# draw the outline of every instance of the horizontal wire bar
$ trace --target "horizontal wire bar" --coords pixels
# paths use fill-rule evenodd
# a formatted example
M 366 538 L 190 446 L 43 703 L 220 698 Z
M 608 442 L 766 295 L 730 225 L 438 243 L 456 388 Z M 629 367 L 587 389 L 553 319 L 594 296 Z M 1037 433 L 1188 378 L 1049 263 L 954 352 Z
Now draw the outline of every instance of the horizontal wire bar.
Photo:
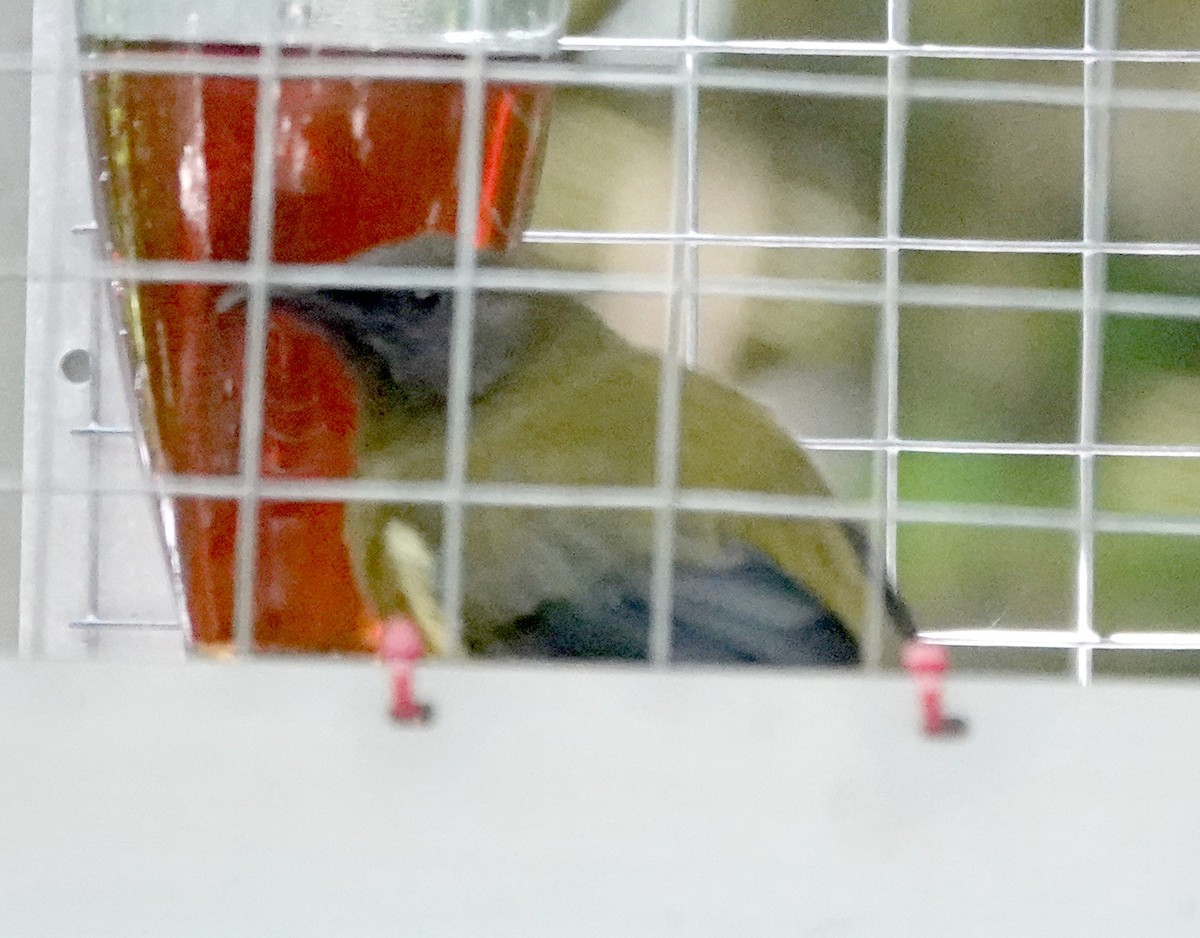
M 179 621 L 123 619 L 100 617 L 86 617 L 72 620 L 68 623 L 68 627 L 76 629 L 126 629 L 149 630 L 168 630 L 173 631 L 182 629 L 182 625 Z
M 1079 289 L 912 283 L 901 285 L 900 298 L 905 306 L 1078 313 L 1083 298 Z M 667 276 L 525 268 L 486 268 L 478 272 L 479 287 L 498 291 L 585 294 L 663 294 L 669 287 Z M 878 282 L 751 277 L 700 277 L 698 287 L 700 295 L 831 302 L 851 306 L 881 304 L 884 290 Z M 269 278 L 274 285 L 283 287 L 452 288 L 453 272 L 340 264 L 308 265 L 273 265 Z M 248 265 L 234 262 L 184 261 L 133 261 L 115 265 L 96 265 L 91 272 L 83 271 L 52 278 L 54 282 L 90 280 L 130 279 L 145 282 L 239 284 L 249 279 Z M 1124 315 L 1200 319 L 1200 298 L 1166 294 L 1106 293 L 1103 310 Z M 13 269 L 7 275 L 24 278 L 26 271 Z M 0 263 L 0 278 L 7 273 Z
M 387 77 L 444 81 L 463 80 L 469 70 L 461 47 L 447 46 L 452 57 L 428 58 L 406 52 L 321 55 L 307 54 L 283 56 L 274 67 L 258 56 L 200 51 L 152 51 L 86 52 L 67 63 L 67 67 L 85 73 L 110 72 L 171 74 L 180 73 L 254 77 Z M 1102 51 L 1067 48 L 906 45 L 864 42 L 831 43 L 727 40 L 702 42 L 703 48 L 686 50 L 709 55 L 874 58 L 882 60 L 896 55 L 911 59 L 968 60 L 1082 63 L 1086 61 L 1155 64 L 1192 64 L 1200 62 L 1200 49 L 1163 49 Z M 488 79 L 568 82 L 594 74 L 619 83 L 652 78 L 663 87 L 678 85 L 682 78 L 670 75 L 672 56 L 619 65 L 605 62 L 505 57 L 498 51 L 486 63 Z M 564 39 L 558 48 L 562 52 L 606 51 L 655 53 L 678 51 L 684 42 L 670 39 L 595 39 L 579 43 Z M 15 71 L 53 70 L 52 63 L 35 61 L 19 54 L 5 64 Z M 703 88 L 713 66 L 702 63 L 696 79 Z
M 1074 630 L 1033 628 L 1004 628 L 925 630 L 919 631 L 919 637 L 925 642 L 947 646 L 1070 650 L 1080 648 L 1103 650 L 1200 650 L 1200 632 L 1172 631 L 1125 631 L 1104 636 L 1097 634 L 1086 638 Z
M 999 287 L 964 284 L 902 284 L 899 291 L 901 304 L 908 307 L 955 308 L 1002 312 L 1011 310 L 1062 313 L 1079 313 L 1083 294 L 1079 289 L 1025 287 Z M 821 301 L 850 306 L 877 305 L 883 301 L 883 286 L 874 282 L 742 277 L 700 279 L 700 294 L 795 301 Z M 1200 298 L 1164 294 L 1106 293 L 1103 304 L 1104 311 L 1130 316 L 1192 319 L 1200 317 Z
M 377 289 L 453 289 L 456 277 L 453 268 L 415 268 L 378 266 L 355 262 L 327 264 L 268 264 L 266 279 L 272 286 L 301 288 L 354 287 Z M 249 263 L 221 261 L 131 260 L 91 264 L 90 270 L 80 270 L 49 278 L 30 272 L 30 281 L 49 280 L 53 282 L 126 280 L 147 283 L 203 283 L 217 285 L 243 285 L 254 281 L 255 273 Z M 479 287 L 498 291 L 663 293 L 669 286 L 666 276 L 612 273 L 597 273 L 518 267 L 480 267 L 477 277 Z
M 571 508 L 586 510 L 652 510 L 662 505 L 661 494 L 649 487 L 582 487 L 468 482 L 462 493 L 463 504 L 480 507 Z M 878 513 L 872 503 L 852 500 L 723 490 L 681 489 L 674 503 L 681 512 L 735 514 L 801 519 L 873 520 Z M 355 478 L 294 480 L 262 479 L 258 490 L 263 502 L 322 502 L 420 504 L 440 504 L 450 496 L 448 486 L 438 481 L 403 482 Z M 899 523 L 1030 529 L 1072 532 L 1078 528 L 1077 512 L 1071 509 L 1043 508 L 981 503 L 898 502 L 895 518 Z M 61 486 L 43 494 L 12 480 L 6 485 L 0 479 L 0 494 L 27 492 L 65 498 L 89 494 L 235 500 L 245 495 L 247 488 L 237 477 L 168 476 L 150 483 L 114 483 L 107 480 L 91 486 Z M 1095 529 L 1102 533 L 1200 537 L 1200 517 L 1105 511 L 1095 513 Z
M 171 52 L 94 53 L 78 58 L 73 66 L 84 74 L 106 73 L 211 75 L 224 77 L 337 78 L 368 78 L 439 82 L 465 82 L 471 68 L 460 58 L 422 58 L 409 55 L 308 55 L 282 58 L 274 70 L 254 56 Z M 623 65 L 543 59 L 514 60 L 495 58 L 484 61 L 487 82 L 555 84 L 614 87 L 672 89 L 679 80 L 669 69 L 648 64 Z
M 1125 49 L 1103 50 L 1080 47 L 963 45 L 906 43 L 884 40 L 756 39 L 721 39 L 635 38 L 586 36 L 568 36 L 560 40 L 559 48 L 565 51 L 661 51 L 716 55 L 816 56 L 823 57 L 878 57 L 899 56 L 911 58 L 1017 61 L 1060 61 L 1075 62 L 1096 61 L 1120 63 L 1200 63 L 1200 49 Z
M 1094 529 L 1099 533 L 1113 534 L 1193 537 L 1200 533 L 1200 519 L 1191 519 L 1184 517 L 1171 517 L 1159 515 L 1141 515 L 1133 513 L 1097 512 L 1094 518 Z
M 998 455 L 1072 458 L 1087 454 L 1102 458 L 1200 459 L 1200 445 L 1107 444 L 1102 442 L 1086 448 L 1076 443 L 984 442 L 899 439 L 892 441 L 858 438 L 799 438 L 798 443 L 807 451 L 876 453 L 881 452 L 971 456 Z M 284 480 L 276 478 L 262 480 L 264 496 L 279 500 L 396 501 L 433 502 L 442 497 L 439 481 L 398 482 L 361 478 Z M 530 499 L 546 499 L 546 505 L 569 505 L 571 499 L 583 498 L 601 507 L 648 507 L 652 504 L 634 487 L 589 487 L 510 485 L 489 485 L 473 483 L 478 499 L 499 504 L 531 504 Z M 68 495 L 95 492 L 117 495 L 155 493 L 183 497 L 232 498 L 244 493 L 237 474 L 218 476 L 165 475 L 152 482 L 138 481 L 122 484 L 107 480 L 95 486 L 54 486 L 49 493 Z M 17 479 L 0 479 L 0 492 L 35 491 Z M 126 428 L 106 428 L 111 437 L 129 433 Z M 741 497 L 744 493 L 722 493 Z
M 1026 287 L 1003 287 L 963 284 L 901 284 L 899 295 L 902 305 L 913 307 L 964 308 L 1001 311 L 1010 310 L 1079 313 L 1083 291 L 1076 289 Z M 883 301 L 884 289 L 878 282 L 746 277 L 700 278 L 700 294 L 787 300 L 817 300 L 848 305 L 877 305 Z M 1126 315 L 1177 318 L 1200 318 L 1200 298 L 1162 294 L 1106 293 L 1103 306 L 1105 311 Z
M 1090 647 L 1100 649 L 1180 650 L 1200 650 L 1200 632 L 1181 632 L 1177 631 L 1149 632 L 1126 631 L 1105 636 L 1096 635 L 1093 639 L 1083 639 L 1074 631 L 1033 627 L 1024 628 L 1007 628 L 923 630 L 918 633 L 921 641 L 948 646 L 1068 649 L 1079 647 Z M 87 617 L 68 621 L 68 627 L 75 629 L 126 629 L 176 631 L 182 628 L 182 623 L 174 620 L 147 620 L 98 617 Z
M 82 427 L 73 428 L 69 431 L 71 435 L 88 436 L 130 436 L 134 433 L 131 427 L 113 426 L 108 426 L 97 424 L 92 424 Z
M 681 52 L 705 56 L 782 56 L 836 58 L 882 58 L 897 56 L 913 59 L 949 59 L 1003 61 L 1037 61 L 1184 64 L 1200 62 L 1200 50 L 1189 48 L 1112 49 L 1108 50 L 1079 47 L 970 45 L 906 43 L 883 40 L 763 39 L 696 39 L 636 37 L 565 36 L 556 43 L 559 52 L 639 52 L 672 56 Z M 142 53 L 128 51 L 112 53 L 92 51 L 81 57 L 80 69 L 113 70 L 112 62 L 137 63 L 125 70 L 139 70 L 141 60 L 154 56 L 195 61 L 199 59 L 236 62 L 238 58 L 211 53 Z M 528 50 L 506 49 L 502 43 L 486 40 L 422 42 L 419 51 L 428 54 L 448 53 L 459 56 L 479 48 L 496 56 L 529 54 Z M 55 62 L 36 58 L 28 51 L 0 53 L 0 70 L 23 71 L 54 70 Z M 378 65 L 387 55 L 353 55 L 337 49 L 338 54 L 325 59 L 344 59 L 349 63 L 367 62 Z M 280 75 L 299 67 L 306 57 L 285 57 L 279 64 Z M 246 63 L 255 62 L 254 66 L 231 73 L 262 74 L 266 68 L 247 56 Z M 443 73 L 457 62 L 443 62 Z
M 884 76 L 792 71 L 787 72 L 759 69 L 737 69 L 723 67 L 706 70 L 699 81 L 704 89 L 782 95 L 846 98 L 885 99 L 887 95 L 887 82 Z M 1082 91 L 1074 86 L 1012 81 L 930 78 L 909 78 L 903 97 L 908 100 L 986 103 L 1012 103 L 1057 106 L 1082 106 Z M 1136 109 L 1154 107 L 1152 101 L 1140 95 L 1132 95 L 1120 106 Z M 1174 109 L 1187 109 L 1181 101 L 1173 101 Z M 1194 107 L 1200 109 L 1200 99 Z
M 842 452 L 876 452 L 893 450 L 901 452 L 953 455 L 1076 456 L 1171 458 L 1200 458 L 1200 442 L 1194 445 L 1097 443 L 1084 446 L 1076 442 L 1047 442 L 939 440 L 898 439 L 894 441 L 866 438 L 832 438 L 801 437 L 797 440 L 808 450 L 826 450 Z
M 1091 646 L 1104 639 L 1097 634 L 1093 641 L 1084 641 L 1076 630 L 1032 627 L 1009 627 L 967 628 L 932 630 L 921 630 L 918 634 L 921 640 L 932 644 L 975 647 L 1035 648 L 1068 649 L 1084 645 Z
M 883 452 L 971 456 L 994 455 L 1060 457 L 1092 456 L 1106 458 L 1200 459 L 1200 442 L 1189 444 L 1096 443 L 1085 446 L 1075 442 L 932 440 L 898 438 L 892 441 L 872 438 L 842 437 L 800 437 L 796 440 L 804 449 L 817 451 L 878 453 Z M 93 433 L 116 436 L 128 435 L 132 429 L 123 427 L 103 427 L 93 430 L 85 428 L 71 431 L 80 434 Z M 236 475 L 211 477 L 172 476 L 176 479 L 213 479 L 237 479 Z M 305 485 L 323 486 L 335 484 L 327 480 L 313 479 L 304 481 Z M 354 479 L 355 485 L 369 485 L 372 480 Z M 295 484 L 275 481 L 273 485 Z M 413 483 L 419 485 L 436 483 Z
M 524 239 L 531 243 L 571 244 L 576 243 L 624 245 L 652 244 L 675 245 L 679 243 L 730 247 L 803 248 L 877 251 L 891 249 L 926 252 L 999 254 L 1071 254 L 1092 253 L 1139 256 L 1200 256 L 1200 242 L 1161 242 L 944 238 L 904 235 L 897 237 L 850 235 L 839 236 L 762 234 L 750 235 L 711 233 L 676 235 L 666 232 L 608 232 L 545 230 L 530 230 Z
M 1003 311 L 1078 313 L 1083 298 L 1079 289 L 943 284 L 903 284 L 899 292 L 902 304 L 909 307 Z M 580 294 L 663 294 L 669 286 L 668 279 L 651 275 L 514 268 L 486 268 L 479 271 L 479 286 L 496 291 Z M 790 301 L 821 301 L 849 306 L 878 305 L 883 299 L 883 287 L 875 282 L 746 277 L 699 278 L 698 289 L 701 296 L 729 296 Z M 278 265 L 272 284 L 291 287 L 450 288 L 451 273 L 339 265 Z M 114 278 L 156 282 L 240 283 L 244 265 L 221 262 L 133 262 L 129 268 L 105 269 L 58 278 L 54 281 Z M 1103 311 L 1128 316 L 1200 319 L 1200 299 L 1188 296 L 1165 294 L 1110 293 L 1104 296 Z
M 701 72 L 700 83 L 705 89 L 788 95 L 882 99 L 887 97 L 886 76 L 717 67 Z M 963 78 L 917 77 L 908 79 L 903 96 L 910 101 L 1021 104 L 1042 106 L 1083 107 L 1083 88 L 1079 85 Z M 1169 112 L 1200 112 L 1200 91 L 1174 88 L 1114 88 L 1107 96 L 1108 103 L 1114 110 L 1145 110 Z
M 1168 650 L 1200 650 L 1200 632 L 1174 631 L 1153 632 L 1126 631 L 1117 633 L 1112 633 L 1104 638 L 1101 648 L 1123 649 Z
M 889 247 L 925 252 L 1008 254 L 1067 254 L 1098 253 L 1145 256 L 1200 256 L 1200 242 L 1111 242 L 1037 241 L 901 237 L 896 240 L 869 236 L 746 235 L 702 234 L 683 238 L 705 247 L 883 251 Z M 154 283 L 246 284 L 255 276 L 248 263 L 209 261 L 127 261 L 96 263 L 87 269 L 50 275 L 0 262 L 0 276 L 25 276 L 32 282 L 57 282 L 126 280 Z M 269 265 L 267 280 L 276 286 L 451 289 L 455 278 L 451 269 L 401 268 L 356 264 Z M 488 267 L 479 269 L 479 287 L 498 291 L 664 293 L 670 286 L 665 276 L 526 268 Z M 1075 309 L 1079 290 L 923 284 L 906 284 L 904 298 L 909 304 L 1024 306 L 1035 303 L 1049 309 Z M 789 298 L 840 298 L 849 303 L 876 302 L 883 288 L 871 282 L 798 280 L 724 277 L 699 279 L 701 293 Z M 577 232 L 538 230 L 527 233 L 530 244 L 671 246 L 680 240 L 670 234 L 653 232 Z M 1123 303 L 1148 315 L 1183 315 L 1200 304 L 1191 298 L 1121 293 Z M 945 302 L 950 291 L 963 298 L 961 304 Z
M 620 65 L 583 61 L 508 61 L 501 59 L 488 62 L 489 80 L 607 88 L 673 90 L 681 81 L 678 71 L 666 65 Z M 729 90 L 759 93 L 837 97 L 885 98 L 887 91 L 885 76 L 710 66 L 699 71 L 697 81 L 702 90 Z M 1007 103 L 1076 107 L 1083 106 L 1082 85 L 929 77 L 910 79 L 904 94 L 911 100 Z M 294 57 L 278 63 L 280 77 L 364 77 L 438 81 L 463 81 L 467 68 L 457 60 L 430 60 L 372 55 Z M 113 53 L 81 57 L 74 66 L 84 73 L 119 71 L 128 73 L 191 74 L 254 77 L 270 74 L 268 67 L 254 58 L 202 53 Z M 1115 88 L 1107 98 L 1114 109 L 1200 112 L 1200 91 L 1166 88 Z M 35 71 L 26 63 L 9 71 Z M 0 74 L 5 71 L 0 57 Z

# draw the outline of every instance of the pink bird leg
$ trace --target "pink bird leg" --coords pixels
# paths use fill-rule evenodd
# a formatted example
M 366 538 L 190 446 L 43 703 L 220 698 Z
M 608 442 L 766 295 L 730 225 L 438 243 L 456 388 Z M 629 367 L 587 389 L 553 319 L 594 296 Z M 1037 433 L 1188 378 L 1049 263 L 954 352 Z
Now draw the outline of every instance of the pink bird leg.
M 398 615 L 389 617 L 382 625 L 379 646 L 379 657 L 391 667 L 392 687 L 391 715 L 394 720 L 405 722 L 424 722 L 431 715 L 431 708 L 416 701 L 414 695 L 414 681 L 415 663 L 422 657 L 424 649 L 420 631 L 414 622 L 407 616 Z
M 916 679 L 920 698 L 924 732 L 929 736 L 953 736 L 964 732 L 967 724 L 961 719 L 945 716 L 943 712 L 943 678 L 949 667 L 949 654 L 944 646 L 925 644 L 918 641 L 909 641 L 902 650 L 902 664 L 906 671 Z

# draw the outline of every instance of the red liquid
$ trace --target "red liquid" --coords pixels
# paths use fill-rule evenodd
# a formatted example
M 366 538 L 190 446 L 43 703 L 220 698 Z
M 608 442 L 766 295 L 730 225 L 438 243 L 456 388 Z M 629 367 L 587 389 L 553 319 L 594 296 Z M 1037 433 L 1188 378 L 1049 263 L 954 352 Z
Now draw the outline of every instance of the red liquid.
M 453 234 L 457 208 L 457 166 L 464 93 L 460 83 L 370 79 L 283 79 L 275 140 L 274 260 L 287 263 L 340 261 L 371 247 L 432 230 Z M 96 171 L 113 253 L 133 260 L 248 260 L 256 87 L 255 78 L 111 73 L 90 75 L 84 90 Z M 243 325 L 236 313 L 217 317 L 212 305 L 224 287 L 199 284 L 126 284 L 120 289 L 135 367 L 144 366 L 148 394 L 146 435 L 161 469 L 187 474 L 227 474 L 237 472 Z M 260 511 L 254 638 L 258 647 L 306 650 L 371 650 L 375 625 L 355 585 L 342 536 L 343 509 L 340 504 L 263 502 Z M 280 478 L 347 477 L 354 469 L 356 388 L 336 354 L 321 336 L 284 314 L 272 314 L 267 347 L 262 476 Z M 548 100 L 547 87 L 492 85 L 488 85 L 477 244 L 502 247 L 521 230 L 534 186 Z M 179 499 L 173 507 L 192 636 L 201 645 L 231 641 L 236 502 L 208 499 Z M 122 46 L 135 52 L 186 52 L 189 47 L 139 43 Z M 253 57 L 254 47 L 209 47 L 202 51 Z

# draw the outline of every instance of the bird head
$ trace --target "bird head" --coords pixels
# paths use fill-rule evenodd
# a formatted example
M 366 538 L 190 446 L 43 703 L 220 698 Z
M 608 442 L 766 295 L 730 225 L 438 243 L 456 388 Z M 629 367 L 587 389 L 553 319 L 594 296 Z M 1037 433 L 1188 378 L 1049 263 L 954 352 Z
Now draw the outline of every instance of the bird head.
M 271 310 L 290 313 L 328 334 L 359 376 L 383 384 L 382 390 L 413 406 L 443 406 L 447 400 L 456 322 L 456 290 L 452 287 L 406 287 L 388 288 L 342 286 L 331 288 L 271 287 Z M 512 369 L 535 332 L 534 302 L 528 294 L 477 290 L 469 307 L 472 330 L 470 384 L 473 399 L 483 395 Z M 381 246 L 348 260 L 348 267 L 402 268 L 419 276 L 435 269 L 453 278 L 455 267 L 455 242 L 447 236 L 425 236 L 411 240 Z M 244 307 L 248 290 L 241 284 L 222 293 L 215 307 L 219 315 Z M 491 252 L 479 252 L 479 266 L 503 266 L 508 256 Z

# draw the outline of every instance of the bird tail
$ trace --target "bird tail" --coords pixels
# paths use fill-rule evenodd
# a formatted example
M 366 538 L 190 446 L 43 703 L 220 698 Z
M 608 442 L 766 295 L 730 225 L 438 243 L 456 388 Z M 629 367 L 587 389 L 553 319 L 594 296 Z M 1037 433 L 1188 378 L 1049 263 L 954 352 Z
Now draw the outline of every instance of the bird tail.
M 914 619 L 909 609 L 891 583 L 884 581 L 883 592 L 884 607 L 893 626 L 902 639 L 911 639 L 916 637 L 917 631 Z M 843 527 L 865 571 L 869 573 L 870 559 L 870 548 L 867 538 L 860 528 L 850 523 L 844 523 Z

